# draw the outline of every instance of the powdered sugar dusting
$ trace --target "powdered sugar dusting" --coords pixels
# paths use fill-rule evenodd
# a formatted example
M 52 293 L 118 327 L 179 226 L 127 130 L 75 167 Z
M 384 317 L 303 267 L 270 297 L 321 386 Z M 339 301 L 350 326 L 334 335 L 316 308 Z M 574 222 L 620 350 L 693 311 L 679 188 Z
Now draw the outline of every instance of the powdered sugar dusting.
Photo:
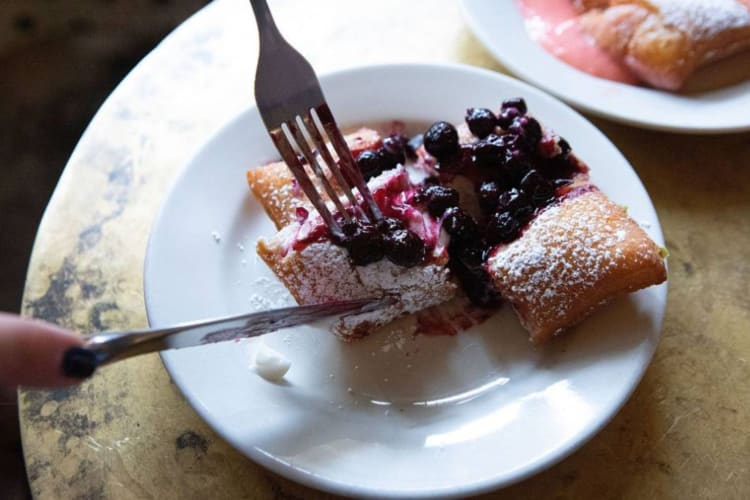
M 520 239 L 503 248 L 498 248 L 488 261 L 488 268 L 500 293 L 513 304 L 526 328 L 532 333 L 532 337 L 549 335 L 566 326 L 574 315 L 578 319 L 589 311 L 581 309 L 593 307 L 612 294 L 604 293 L 600 298 L 602 283 L 611 283 L 624 274 L 641 272 L 646 266 L 663 266 L 656 246 L 623 209 L 612 202 L 598 191 L 591 191 L 553 206 L 539 215 Z M 635 280 L 638 287 L 645 286 Z
M 292 253 L 284 259 L 295 260 L 297 265 L 301 268 L 294 278 L 297 282 L 297 293 L 301 303 L 306 304 L 339 300 L 343 297 L 350 299 L 362 298 L 368 296 L 368 290 L 362 284 L 356 274 L 352 272 L 352 266 L 346 250 L 327 241 L 310 244 L 300 251 Z
M 355 268 L 360 280 L 367 290 L 373 293 L 397 293 L 401 302 L 400 307 L 404 312 L 415 312 L 436 303 L 447 300 L 455 295 L 456 285 L 449 280 L 449 271 L 444 263 L 437 265 L 432 264 L 407 268 L 392 263 L 385 259 L 369 265 Z
M 399 300 L 395 305 L 370 313 L 342 318 L 334 328 L 336 333 L 342 335 L 353 334 L 359 336 L 370 333 L 375 329 L 405 314 L 412 313 L 449 300 L 456 294 L 457 286 L 450 279 L 450 273 L 444 262 L 440 265 L 432 264 L 407 268 L 396 265 L 385 259 L 366 266 L 355 266 L 355 272 L 368 295 L 379 295 L 389 293 L 398 296 Z
M 284 285 L 277 280 L 266 277 L 259 277 L 252 281 L 250 288 L 257 292 L 252 294 L 248 298 L 248 303 L 251 311 L 259 311 L 290 306 L 294 305 L 294 301 Z
M 384 260 L 365 266 L 353 266 L 346 250 L 327 240 L 311 243 L 299 250 L 284 251 L 289 236 L 295 229 L 289 227 L 276 234 L 269 243 L 260 243 L 275 253 L 274 261 L 268 263 L 301 305 L 343 299 L 351 299 L 382 295 L 388 293 L 400 297 L 395 305 L 369 313 L 343 317 L 334 327 L 334 332 L 343 337 L 358 337 L 369 334 L 374 329 L 400 316 L 423 309 L 450 299 L 455 295 L 457 287 L 449 278 L 450 274 L 444 261 L 411 268 L 405 268 Z M 253 297 L 251 303 L 258 306 L 270 305 L 263 289 L 263 296 Z
M 659 10 L 663 21 L 666 25 L 674 27 L 697 38 L 709 38 L 725 30 L 746 27 L 750 27 L 750 10 L 737 0 L 648 0 L 651 4 Z

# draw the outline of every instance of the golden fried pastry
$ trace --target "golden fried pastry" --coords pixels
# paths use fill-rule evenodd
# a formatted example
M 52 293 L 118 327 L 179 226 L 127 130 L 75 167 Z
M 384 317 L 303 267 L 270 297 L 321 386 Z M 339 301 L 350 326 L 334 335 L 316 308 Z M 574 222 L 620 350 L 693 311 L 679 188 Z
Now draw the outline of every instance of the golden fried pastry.
M 246 174 L 248 184 L 255 197 L 261 204 L 275 225 L 277 229 L 281 229 L 297 219 L 296 208 L 302 207 L 309 211 L 313 210 L 312 206 L 294 179 L 293 175 L 284 162 L 274 162 L 266 165 L 249 169 Z M 362 128 L 344 137 L 354 156 L 362 151 L 376 148 L 380 145 L 381 137 L 377 131 L 367 128 Z M 324 194 L 323 189 L 318 190 Z
M 581 321 L 599 306 L 619 295 L 666 281 L 666 271 L 661 250 L 627 214 L 624 208 L 614 203 L 592 186 L 579 186 L 559 203 L 548 208 L 535 218 L 521 237 L 509 244 L 496 248 L 486 264 L 499 293 L 512 304 L 522 324 L 530 333 L 532 341 L 536 344 L 544 343 L 554 335 Z
M 678 90 L 697 69 L 707 64 L 736 53 L 750 47 L 750 5 L 740 0 L 612 0 L 606 1 L 574 0 L 577 8 L 584 12 L 580 17 L 581 26 L 595 39 L 598 44 L 623 63 L 639 78 L 652 86 L 668 90 Z

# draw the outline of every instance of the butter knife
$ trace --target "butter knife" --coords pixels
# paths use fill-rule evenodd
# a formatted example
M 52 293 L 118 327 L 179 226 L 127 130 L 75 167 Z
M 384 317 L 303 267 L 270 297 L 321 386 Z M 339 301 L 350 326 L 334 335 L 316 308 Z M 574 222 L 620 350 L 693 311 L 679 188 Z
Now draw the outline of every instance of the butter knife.
M 257 336 L 277 330 L 311 322 L 328 317 L 341 314 L 353 315 L 371 312 L 394 303 L 395 299 L 391 296 L 384 296 L 295 307 L 289 307 L 229 317 L 191 322 L 163 328 L 125 331 L 110 331 L 93 334 L 86 337 L 84 345 L 68 349 L 63 356 L 62 370 L 65 375 L 75 378 L 85 378 L 93 374 L 97 367 L 142 354 L 171 349 L 177 349 Z

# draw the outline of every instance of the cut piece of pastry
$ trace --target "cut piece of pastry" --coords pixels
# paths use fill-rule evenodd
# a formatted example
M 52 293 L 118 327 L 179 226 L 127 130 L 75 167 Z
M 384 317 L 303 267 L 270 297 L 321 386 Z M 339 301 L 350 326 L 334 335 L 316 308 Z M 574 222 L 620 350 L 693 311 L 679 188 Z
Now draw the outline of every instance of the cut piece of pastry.
M 580 24 L 604 49 L 621 61 L 643 81 L 655 87 L 670 90 L 678 90 L 697 69 L 709 63 L 731 55 L 750 47 L 750 5 L 739 0 L 575 0 L 576 6 L 585 12 L 580 16 Z
M 520 238 L 506 245 L 499 246 L 493 250 L 486 266 L 500 294 L 511 303 L 524 327 L 529 331 L 533 342 L 539 344 L 546 342 L 554 335 L 581 321 L 599 306 L 617 296 L 663 282 L 666 278 L 666 271 L 661 250 L 627 214 L 624 208 L 614 203 L 596 188 L 584 185 L 576 187 L 558 203 L 549 207 L 534 219 Z
M 346 248 L 333 242 L 320 217 L 310 212 L 304 220 L 295 220 L 268 240 L 260 239 L 257 246 L 258 254 L 284 284 L 299 304 L 311 304 L 347 298 L 359 298 L 389 294 L 397 296 L 397 303 L 373 313 L 342 318 L 334 327 L 334 333 L 346 339 L 361 337 L 405 314 L 412 313 L 449 300 L 455 296 L 457 287 L 450 277 L 447 248 L 440 243 L 437 222 L 428 214 L 423 214 L 411 209 L 409 228 L 427 245 L 427 253 L 417 265 L 404 266 L 383 258 L 365 265 L 355 265 Z M 370 189 L 386 214 L 389 208 L 382 201 L 388 200 L 392 210 L 395 197 L 411 189 L 407 173 L 403 166 L 384 173 L 369 182 Z M 276 172 L 268 168 L 258 179 Z

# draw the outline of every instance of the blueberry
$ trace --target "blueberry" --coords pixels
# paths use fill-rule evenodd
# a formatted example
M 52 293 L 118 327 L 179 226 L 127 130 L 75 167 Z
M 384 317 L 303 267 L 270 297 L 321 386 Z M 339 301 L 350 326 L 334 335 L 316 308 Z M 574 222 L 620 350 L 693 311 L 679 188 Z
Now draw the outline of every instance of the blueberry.
M 482 237 L 476 235 L 470 239 L 460 240 L 452 239 L 449 244 L 449 253 L 452 260 L 458 260 L 466 267 L 472 269 L 481 269 L 485 262 L 488 249 L 488 244 Z
M 441 159 L 437 167 L 441 172 L 456 173 L 466 172 L 474 162 L 474 150 L 472 145 L 461 145 L 457 153 Z
M 505 173 L 511 184 L 517 186 L 526 174 L 532 169 L 532 165 L 525 152 L 521 150 L 517 150 L 508 154 L 506 158 Z
M 510 132 L 501 136 L 501 141 L 504 148 L 509 152 L 526 149 L 526 145 L 522 137 L 517 134 L 511 133 Z
M 535 206 L 540 207 L 547 205 L 554 197 L 554 187 L 552 183 L 548 181 L 545 177 L 536 170 L 530 170 L 520 182 L 520 186 L 524 191 L 530 195 L 532 202 Z
M 512 108 L 517 110 L 521 115 L 526 114 L 527 110 L 527 106 L 525 100 L 520 97 L 514 97 L 516 98 L 511 98 L 504 101 L 501 106 L 502 110 L 510 109 Z
M 505 146 L 502 138 L 494 134 L 490 134 L 486 138 L 475 143 L 473 147 L 474 160 L 477 166 L 487 168 L 494 168 L 502 165 L 506 154 Z
M 473 218 L 459 207 L 450 207 L 445 211 L 443 219 L 443 226 L 448 233 L 453 237 L 463 241 L 468 240 L 477 234 L 477 225 Z
M 528 116 L 522 116 L 513 120 L 508 130 L 511 133 L 517 134 L 522 138 L 529 148 L 535 149 L 542 137 L 542 130 L 541 126 L 537 120 Z
M 381 166 L 383 171 L 390 170 L 397 167 L 400 163 L 401 164 L 405 163 L 405 156 L 403 153 L 400 155 L 394 155 L 385 150 L 382 146 L 377 152 L 381 158 Z
M 439 185 L 440 181 L 439 177 L 435 176 L 431 176 L 426 178 L 425 178 L 423 182 L 426 186 L 435 185 Z
M 427 201 L 427 208 L 430 214 L 436 217 L 440 217 L 450 207 L 458 206 L 459 200 L 459 193 L 454 189 L 438 185 L 431 185 L 424 188 L 421 198 Z
M 481 269 L 486 259 L 486 249 L 483 245 L 484 241 L 479 244 L 469 244 L 460 247 L 457 252 L 457 257 L 468 269 Z
M 572 155 L 558 155 L 545 161 L 540 166 L 545 177 L 549 179 L 570 181 L 574 175 L 579 170 L 574 158 Z
M 491 213 L 496 211 L 498 199 L 501 193 L 501 189 L 497 182 L 491 181 L 485 181 L 480 186 L 478 190 L 478 197 L 480 206 L 485 213 Z
M 476 263 L 476 256 L 483 260 L 483 251 L 475 247 L 470 247 L 465 250 L 461 251 L 461 256 L 457 257 L 452 254 L 450 263 L 450 267 L 453 273 L 458 279 L 462 288 L 472 303 L 478 307 L 487 308 L 495 308 L 499 306 L 502 301 L 501 297 L 495 289 L 488 275 L 480 263 Z M 474 255 L 473 260 L 471 255 Z
M 459 144 L 458 138 L 458 134 L 454 126 L 447 122 L 441 121 L 433 124 L 424 135 L 424 144 L 426 151 L 439 160 L 448 157 L 457 152 Z
M 358 219 L 355 219 L 342 225 L 342 229 L 344 237 L 341 243 L 348 251 L 350 257 L 355 265 L 362 266 L 381 260 L 384 255 L 384 244 L 382 236 L 375 225 L 369 223 Z
M 383 239 L 386 257 L 395 264 L 406 267 L 412 267 L 419 264 L 424 260 L 426 253 L 426 248 L 424 242 L 413 232 L 407 229 L 396 229 L 398 230 L 387 232 Z
M 382 142 L 383 156 L 387 158 L 390 162 L 394 164 L 394 168 L 398 164 L 404 164 L 406 161 L 406 147 L 408 142 L 407 138 L 400 134 L 394 133 L 384 138 Z
M 530 192 L 539 185 L 543 184 L 547 182 L 545 178 L 535 169 L 532 169 L 524 176 L 520 182 L 520 188 L 526 192 Z
M 491 110 L 484 108 L 469 108 L 467 110 L 465 120 L 471 132 L 477 137 L 481 139 L 484 138 L 493 132 L 497 124 L 497 118 Z
M 522 115 L 518 109 L 514 108 L 502 109 L 498 115 L 497 123 L 501 127 L 507 130 L 510 126 L 514 120 Z
M 496 210 L 500 212 L 508 212 L 520 221 L 524 221 L 533 214 L 533 207 L 532 202 L 526 193 L 517 189 L 513 188 L 501 194 L 498 198 Z
M 469 272 L 461 274 L 459 278 L 461 280 L 462 286 L 468 297 L 474 305 L 482 308 L 491 309 L 499 307 L 502 303 L 502 297 L 495 289 L 488 275 L 482 268 L 478 270 L 469 270 Z
M 384 217 L 378 224 L 378 229 L 384 234 L 397 230 L 406 229 L 402 221 L 398 219 L 390 217 Z
M 520 222 L 508 211 L 498 211 L 489 219 L 487 227 L 487 239 L 491 244 L 506 243 L 514 240 L 518 235 L 520 228 Z
M 356 161 L 362 175 L 366 181 L 378 175 L 383 172 L 385 162 L 381 151 L 379 150 L 374 151 L 366 150 L 359 154 Z
M 557 137 L 557 143 L 561 151 L 560 155 L 567 156 L 570 152 L 572 148 L 568 142 L 568 141 L 561 137 Z

